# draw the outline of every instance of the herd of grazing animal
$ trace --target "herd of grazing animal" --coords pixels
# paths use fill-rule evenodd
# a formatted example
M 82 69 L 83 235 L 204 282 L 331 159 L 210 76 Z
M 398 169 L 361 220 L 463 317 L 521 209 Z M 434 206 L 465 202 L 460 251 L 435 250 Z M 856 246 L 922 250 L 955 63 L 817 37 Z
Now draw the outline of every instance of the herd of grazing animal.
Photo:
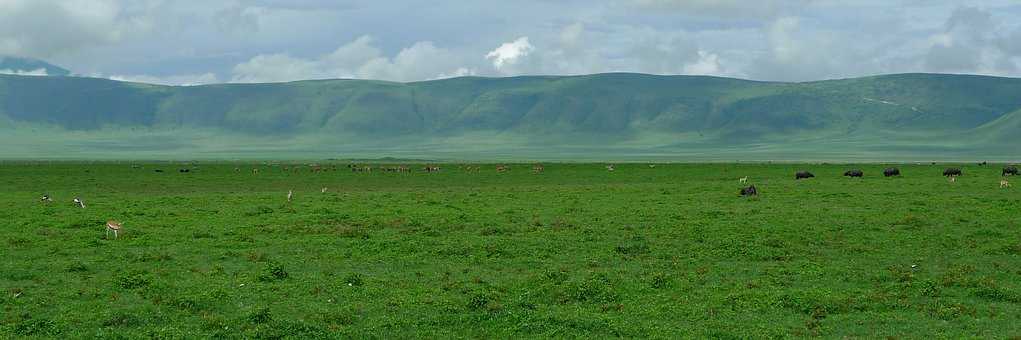
M 1019 169 L 1015 166 L 1007 166 L 1002 169 L 1002 178 L 999 183 L 999 188 L 1010 188 L 1011 185 L 1006 176 L 1021 176 Z M 114 239 L 118 238 L 123 226 L 121 222 L 110 220 L 106 222 L 107 238 L 111 232 Z M 960 168 L 946 168 L 943 172 L 943 176 L 947 177 L 951 183 L 955 183 L 958 177 L 962 176 L 963 172 Z M 740 196 L 756 196 L 760 193 L 754 184 L 740 188 Z M 385 172 L 411 172 L 407 166 L 396 166 L 382 167 L 377 168 Z M 843 173 L 843 176 L 853 178 L 864 178 L 864 172 L 859 169 L 851 169 Z M 311 173 L 317 173 L 331 170 L 336 171 L 336 166 L 324 167 L 317 165 L 310 165 Z M 795 180 L 814 178 L 816 176 L 808 171 L 800 170 L 795 173 Z M 902 176 L 898 168 L 892 167 L 883 169 L 884 177 Z M 370 166 L 360 166 L 351 164 L 347 166 L 354 172 L 370 172 L 374 169 Z M 465 165 L 460 168 L 470 173 L 482 171 L 480 166 Z M 76 207 L 84 209 L 86 205 L 82 198 L 75 196 L 72 201 Z M 438 166 L 427 165 L 422 168 L 422 172 L 438 172 L 442 169 Z M 532 165 L 532 172 L 537 174 L 545 171 L 545 167 L 539 163 Z M 510 167 L 502 164 L 496 166 L 496 172 L 501 173 L 509 171 Z M 50 204 L 53 200 L 49 194 L 43 194 L 39 201 Z M 289 190 L 286 197 L 288 203 L 294 199 L 294 190 Z M 281 168 L 285 173 L 291 170 L 297 172 L 300 167 L 296 166 L 292 168 L 285 166 Z M 607 164 L 604 168 L 612 173 L 617 168 L 612 164 Z M 739 183 L 743 185 L 749 182 L 748 176 L 739 178 Z M 189 173 L 193 169 L 185 168 L 180 168 L 179 173 Z M 253 174 L 259 174 L 259 168 L 252 168 Z M 320 191 L 325 194 L 328 188 L 324 187 Z M 236 167 L 233 172 L 237 173 L 242 170 Z M 154 169 L 158 173 L 162 173 L 163 169 Z M 656 168 L 654 164 L 649 164 L 650 169 Z M 137 165 L 131 168 L 140 169 Z
M 1011 185 L 1006 176 L 1019 176 L 1021 173 L 1016 166 L 1005 166 L 1000 174 L 1004 177 L 1000 181 L 1000 188 L 1010 188 Z M 946 168 L 943 172 L 943 176 L 947 178 L 950 183 L 956 183 L 958 177 L 962 176 L 963 172 L 960 168 Z M 740 188 L 740 196 L 757 196 L 758 192 L 754 185 Z M 864 178 L 864 172 L 859 169 L 852 169 L 844 172 L 843 176 L 851 178 Z M 901 171 L 897 168 L 884 168 L 883 173 L 884 177 L 890 177 L 901 176 Z M 795 172 L 795 180 L 807 179 L 816 177 L 810 172 L 804 170 Z M 747 176 L 739 178 L 739 184 L 746 184 L 748 180 Z M 978 165 L 986 165 L 986 162 L 982 162 Z

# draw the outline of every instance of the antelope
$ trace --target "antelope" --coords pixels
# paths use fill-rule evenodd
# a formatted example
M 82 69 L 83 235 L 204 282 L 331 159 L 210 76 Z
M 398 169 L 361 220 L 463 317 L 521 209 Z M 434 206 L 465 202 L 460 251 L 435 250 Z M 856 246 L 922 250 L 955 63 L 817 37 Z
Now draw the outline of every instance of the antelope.
M 1001 179 L 1000 184 L 1000 188 L 1007 188 L 1011 187 L 1011 185 L 1007 179 Z
M 287 201 L 290 202 L 292 201 L 293 195 L 293 190 L 289 190 L 288 194 L 287 195 Z
M 741 178 L 740 177 L 739 182 L 742 184 L 746 183 L 748 179 L 748 177 L 746 176 Z
M 41 197 L 41 201 L 44 202 L 48 203 L 52 202 L 52 201 L 51 197 L 47 194 L 45 194 Z
M 538 173 L 544 172 L 544 166 L 541 164 L 537 164 L 533 166 L 533 172 Z
M 502 165 L 498 165 L 496 168 L 497 172 L 501 173 L 509 170 L 509 167 Z
M 239 167 L 235 167 L 234 170 L 235 173 L 238 173 L 242 170 Z
M 948 176 L 949 182 L 952 183 L 956 183 L 956 180 L 957 176 Z
M 77 205 L 82 208 L 84 208 L 86 207 L 84 203 L 79 197 L 75 197 L 73 200 L 73 202 Z
M 118 239 L 118 234 L 119 232 L 122 228 L 122 224 L 119 222 L 111 220 L 109 220 L 106 224 L 106 228 L 107 238 L 111 231 L 113 232 L 115 240 L 117 237 Z
M 606 169 L 611 172 L 615 170 L 615 166 L 612 164 L 610 164 L 606 166 Z
M 648 164 L 649 168 L 655 168 L 656 166 L 656 164 L 649 164 L 649 166 Z
M 257 174 L 259 173 L 259 169 L 257 168 L 253 168 L 252 170 L 253 174 Z
M 321 190 L 321 193 L 325 193 L 327 192 L 327 188 L 325 187 L 324 186 Z

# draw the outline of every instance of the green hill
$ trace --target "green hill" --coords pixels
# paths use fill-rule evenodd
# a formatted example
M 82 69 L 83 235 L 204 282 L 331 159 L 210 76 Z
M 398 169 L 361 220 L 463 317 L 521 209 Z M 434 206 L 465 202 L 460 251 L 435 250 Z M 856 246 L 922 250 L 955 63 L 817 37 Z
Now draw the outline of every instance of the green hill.
M 261 84 L 228 84 L 180 87 L 150 85 L 89 78 L 0 75 L 0 158 L 304 158 L 393 157 L 462 159 L 765 160 L 882 160 L 983 159 L 1008 161 L 1021 158 L 1021 149 L 1012 146 L 1013 137 L 1021 133 L 1021 79 L 965 75 L 904 74 L 802 83 L 761 82 L 705 76 L 661 76 L 617 73 L 580 76 L 541 76 L 498 78 L 469 77 L 411 83 L 353 80 L 325 80 Z

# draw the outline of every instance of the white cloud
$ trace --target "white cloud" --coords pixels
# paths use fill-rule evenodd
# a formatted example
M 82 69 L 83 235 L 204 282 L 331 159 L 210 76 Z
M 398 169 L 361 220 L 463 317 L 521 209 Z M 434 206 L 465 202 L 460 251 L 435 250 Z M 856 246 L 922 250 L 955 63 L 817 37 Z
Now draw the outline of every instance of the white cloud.
M 190 86 L 197 85 L 212 84 L 220 82 L 219 78 L 213 73 L 205 73 L 201 74 L 192 74 L 165 76 L 135 75 L 118 75 L 110 76 L 109 79 L 113 80 L 122 81 L 144 83 L 150 84 L 171 85 Z
M 534 51 L 535 49 L 529 41 L 529 37 L 521 37 L 511 42 L 504 43 L 495 49 L 486 54 L 485 58 L 492 61 L 492 65 L 499 71 L 504 72 L 511 66 L 518 63 L 519 59 L 526 57 Z
M 26 71 L 24 70 L 0 69 L 0 74 L 14 75 L 31 76 L 48 76 L 48 72 L 43 67 L 38 69 Z
M 313 58 L 297 58 L 282 54 L 260 55 L 234 66 L 232 82 L 274 82 L 307 79 L 324 79 L 341 78 L 372 79 L 396 81 L 414 81 L 475 74 L 473 69 L 465 65 L 461 57 L 449 50 L 437 47 L 433 42 L 421 41 L 403 49 L 392 57 L 386 57 L 379 48 L 375 47 L 373 39 L 368 36 L 362 36 L 324 56 Z

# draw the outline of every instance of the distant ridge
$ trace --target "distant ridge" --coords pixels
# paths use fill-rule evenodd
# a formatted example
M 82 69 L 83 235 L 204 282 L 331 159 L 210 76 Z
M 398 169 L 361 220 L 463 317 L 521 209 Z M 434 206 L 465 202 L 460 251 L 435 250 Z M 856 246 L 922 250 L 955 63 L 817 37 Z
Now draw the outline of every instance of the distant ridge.
M 374 158 L 381 157 L 451 159 L 762 159 L 1018 159 L 1020 150 L 1012 144 L 1021 131 L 1017 112 L 1021 109 L 1021 79 L 970 75 L 928 74 L 899 74 L 797 83 L 767 82 L 704 76 L 666 76 L 626 73 L 573 76 L 469 77 L 406 83 L 365 80 L 322 80 L 261 84 L 224 84 L 176 87 L 123 82 L 92 78 L 0 75 L 0 131 L 8 131 L 0 149 L 0 158 L 44 156 L 98 158 L 137 157 Z
M 10 56 L 4 56 L 0 55 L 0 73 L 5 74 L 28 75 L 68 76 L 72 73 L 68 70 L 41 60 L 35 59 Z

